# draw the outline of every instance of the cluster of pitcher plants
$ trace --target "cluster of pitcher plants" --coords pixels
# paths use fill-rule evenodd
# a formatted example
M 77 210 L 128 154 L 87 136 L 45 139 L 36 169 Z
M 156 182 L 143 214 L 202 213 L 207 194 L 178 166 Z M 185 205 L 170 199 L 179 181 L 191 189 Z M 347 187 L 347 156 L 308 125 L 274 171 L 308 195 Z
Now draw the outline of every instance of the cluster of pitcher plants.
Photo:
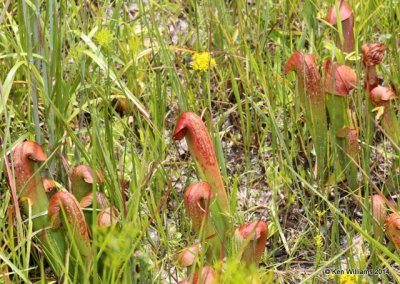
M 244 224 L 236 230 L 232 228 L 228 198 L 211 139 L 206 127 L 200 117 L 191 112 L 183 112 L 179 118 L 173 136 L 174 140 L 186 139 L 187 144 L 195 163 L 198 175 L 201 180 L 190 184 L 186 189 L 184 195 L 184 202 L 186 211 L 198 236 L 201 241 L 185 249 L 179 254 L 178 261 L 181 267 L 194 267 L 195 271 L 192 281 L 206 284 L 217 283 L 218 275 L 210 265 L 219 260 L 223 260 L 225 256 L 239 256 L 242 262 L 249 266 L 258 264 L 265 249 L 268 231 L 267 225 L 263 220 L 259 220 Z M 188 280 L 180 283 L 193 283 Z M 202 261 L 204 257 L 208 261 Z
M 316 61 L 317 57 L 312 54 L 306 54 L 296 51 L 291 55 L 285 66 L 285 73 L 296 72 L 298 78 L 300 102 L 304 109 L 307 123 L 309 128 L 316 155 L 315 176 L 320 189 L 326 184 L 327 179 L 331 174 L 328 164 L 329 157 L 327 153 L 335 153 L 335 157 L 339 158 L 335 165 L 333 174 L 337 180 L 346 180 L 347 188 L 354 192 L 361 188 L 359 175 L 360 171 L 360 152 L 359 129 L 354 110 L 351 106 L 350 96 L 357 86 L 357 75 L 350 65 L 348 60 L 345 65 L 329 59 L 322 64 L 324 73 L 321 77 Z M 386 135 L 393 144 L 395 150 L 400 144 L 400 132 L 399 123 L 394 109 L 391 104 L 391 100 L 396 98 L 396 93 L 391 87 L 381 84 L 375 67 L 383 61 L 385 48 L 382 43 L 362 44 L 362 59 L 365 72 L 364 77 L 364 91 L 368 98 L 366 102 L 366 119 L 373 122 L 366 125 L 375 127 Z M 393 242 L 398 250 L 400 249 L 400 214 L 395 207 L 394 202 L 386 198 L 382 191 L 376 188 L 377 194 L 372 197 L 372 214 L 375 220 L 375 234 L 381 238 L 383 233 L 382 228 L 386 224 L 386 233 Z M 338 35 L 336 44 L 344 52 L 349 54 L 354 52 L 354 33 L 353 29 L 354 17 L 349 5 L 345 1 L 341 1 L 330 9 L 325 18 L 326 22 L 338 29 Z M 396 158 L 392 166 L 392 177 L 398 176 L 399 162 Z M 388 179 L 385 183 L 385 191 L 390 192 L 392 183 Z M 393 212 L 387 217 L 386 208 L 390 208 Z M 328 141 L 331 141 L 332 149 L 328 149 Z M 333 133 L 333 137 L 329 140 L 328 133 Z
M 8 165 L 9 181 L 14 197 L 19 196 L 19 202 L 14 203 L 22 205 L 24 213 L 32 220 L 32 229 L 36 232 L 42 252 L 58 278 L 65 274 L 80 275 L 82 281 L 90 275 L 84 272 L 91 267 L 93 255 L 91 241 L 91 231 L 94 227 L 103 228 L 116 224 L 118 217 L 118 212 L 116 208 L 111 206 L 105 194 L 98 190 L 97 186 L 104 182 L 101 171 L 93 171 L 88 165 L 77 165 L 70 175 L 70 191 L 57 189 L 56 181 L 40 176 L 41 164 L 46 162 L 47 158 L 41 146 L 35 142 L 25 141 L 16 146 L 12 155 L 13 170 L 15 179 L 12 179 L 11 169 Z M 70 269 L 65 270 L 65 263 L 68 259 Z

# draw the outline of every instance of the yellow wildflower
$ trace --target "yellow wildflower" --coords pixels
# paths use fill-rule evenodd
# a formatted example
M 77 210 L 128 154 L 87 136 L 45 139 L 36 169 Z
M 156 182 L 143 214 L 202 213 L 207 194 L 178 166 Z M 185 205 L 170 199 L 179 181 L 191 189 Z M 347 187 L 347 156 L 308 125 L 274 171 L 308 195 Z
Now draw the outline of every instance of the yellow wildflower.
M 203 52 L 201 53 L 196 53 L 192 56 L 193 62 L 192 68 L 193 70 L 202 71 L 206 71 L 209 69 L 213 68 L 216 64 L 215 59 L 211 57 L 209 53 L 207 52 Z
M 345 274 L 340 275 L 340 279 L 339 280 L 340 284 L 357 284 L 358 282 L 358 276 L 354 274 L 349 274 L 345 273 Z
M 323 242 L 321 234 L 318 234 L 314 239 L 316 243 L 317 249 L 319 249 L 323 246 Z
M 99 31 L 95 34 L 95 39 L 96 39 L 99 45 L 108 50 L 109 50 L 112 48 L 112 44 L 114 40 L 114 34 L 108 29 L 104 29 Z

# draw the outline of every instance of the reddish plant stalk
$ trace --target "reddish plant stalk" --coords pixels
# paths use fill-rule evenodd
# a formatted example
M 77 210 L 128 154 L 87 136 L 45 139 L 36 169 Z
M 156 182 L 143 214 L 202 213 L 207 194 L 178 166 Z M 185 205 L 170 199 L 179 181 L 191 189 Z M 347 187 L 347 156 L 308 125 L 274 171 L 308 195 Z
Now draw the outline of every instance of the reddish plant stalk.
M 245 244 L 244 250 L 242 256 L 242 260 L 248 265 L 258 265 L 260 261 L 261 257 L 264 252 L 266 247 L 266 243 L 268 235 L 268 227 L 266 223 L 262 221 L 254 221 L 246 224 L 237 229 L 238 242 L 240 246 Z
M 344 38 L 343 47 L 343 51 L 350 53 L 354 51 L 354 47 L 355 43 L 354 38 L 354 17 L 350 7 L 348 3 L 344 1 L 340 1 L 339 6 L 339 11 L 343 37 Z M 337 26 L 338 18 L 336 14 L 336 5 L 334 5 L 328 12 L 325 19 L 328 22 L 332 25 Z M 337 37 L 337 46 L 342 46 L 339 35 Z
M 306 118 L 310 128 L 310 132 L 314 143 L 317 159 L 317 165 L 319 181 L 322 182 L 326 168 L 327 142 L 327 122 L 325 106 L 325 100 L 323 94 L 322 80 L 315 62 L 315 55 L 309 54 L 305 54 L 295 51 L 285 64 L 285 72 L 286 74 L 292 71 L 296 72 L 300 86 L 300 99 L 303 106 L 305 108 Z
M 212 191 L 215 195 L 216 201 L 223 213 L 229 213 L 229 205 L 227 195 L 225 189 L 223 180 L 212 143 L 206 127 L 200 117 L 191 112 L 185 112 L 180 115 L 173 136 L 173 140 L 180 140 L 186 138 L 187 143 L 192 156 L 195 160 L 200 179 L 205 180 L 210 186 Z

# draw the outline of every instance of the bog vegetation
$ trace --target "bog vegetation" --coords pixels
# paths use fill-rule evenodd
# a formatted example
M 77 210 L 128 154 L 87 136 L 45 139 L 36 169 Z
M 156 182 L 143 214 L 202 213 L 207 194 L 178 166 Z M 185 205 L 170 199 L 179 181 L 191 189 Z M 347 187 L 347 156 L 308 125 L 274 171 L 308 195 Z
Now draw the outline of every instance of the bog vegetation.
M 106 1 L 4 0 L 0 5 L 0 165 L 0 283 L 300 283 L 400 283 L 400 128 L 398 95 L 400 91 L 400 4 L 398 0 L 332 1 L 253 0 L 249 1 Z

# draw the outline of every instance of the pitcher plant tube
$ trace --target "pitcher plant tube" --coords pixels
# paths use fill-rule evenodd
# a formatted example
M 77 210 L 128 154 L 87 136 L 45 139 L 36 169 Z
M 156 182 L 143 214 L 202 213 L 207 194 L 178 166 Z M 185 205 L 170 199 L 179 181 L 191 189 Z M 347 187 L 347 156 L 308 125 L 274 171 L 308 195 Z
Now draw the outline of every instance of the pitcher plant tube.
M 325 99 L 323 95 L 323 91 L 322 80 L 315 61 L 316 56 L 311 54 L 306 54 L 296 51 L 291 56 L 285 64 L 285 73 L 287 74 L 293 71 L 298 75 L 300 102 L 305 110 L 306 119 L 309 126 L 311 135 L 315 148 L 317 160 L 317 174 L 320 184 L 323 183 L 324 175 L 326 170 L 327 152 L 327 120 L 325 106 Z
M 229 227 L 229 222 L 228 218 L 229 214 L 229 207 L 228 198 L 225 189 L 224 183 L 217 160 L 212 142 L 205 125 L 199 116 L 191 112 L 183 112 L 178 119 L 173 136 L 173 140 L 181 140 L 185 138 L 192 156 L 195 162 L 198 174 L 201 180 L 208 183 L 214 196 L 215 201 L 210 203 L 210 211 L 212 215 L 213 224 L 220 240 L 224 240 L 226 232 Z M 224 251 L 221 251 L 221 255 L 223 255 Z
M 63 272 L 62 264 L 65 259 L 65 247 L 64 238 L 61 232 L 57 230 L 49 229 L 50 221 L 47 215 L 43 214 L 48 209 L 49 201 L 44 186 L 43 181 L 39 173 L 39 163 L 47 160 L 46 155 L 40 145 L 31 141 L 26 141 L 18 144 L 13 151 L 12 158 L 14 168 L 15 182 L 20 201 L 24 209 L 25 215 L 29 216 L 30 212 L 36 218 L 32 218 L 33 231 L 42 231 L 38 234 L 39 242 L 43 247 L 45 256 L 56 275 L 60 276 Z
M 340 19 L 340 25 L 342 29 L 342 33 L 337 34 L 337 41 L 336 45 L 342 47 L 344 52 L 349 53 L 353 52 L 355 43 L 354 38 L 354 17 L 350 7 L 348 3 L 344 1 L 340 1 L 338 4 Z M 339 29 L 339 18 L 336 12 L 337 8 L 335 4 L 328 12 L 325 18 L 325 20 L 333 26 L 337 26 Z M 342 45 L 340 35 L 343 34 L 343 43 Z
M 83 212 L 76 198 L 70 192 L 56 192 L 50 200 L 48 211 L 48 215 L 51 219 L 51 223 L 54 228 L 59 228 L 62 223 L 63 229 L 67 231 L 69 236 L 73 241 L 73 245 L 76 247 L 72 247 L 75 257 L 82 257 L 82 263 L 86 265 L 90 264 L 92 255 L 89 231 Z
M 332 131 L 337 137 L 334 137 L 334 140 L 338 146 L 338 149 L 334 150 L 337 154 L 342 169 L 346 171 L 346 177 L 349 184 L 350 188 L 355 189 L 357 186 L 357 165 L 348 158 L 351 157 L 356 163 L 358 160 L 358 133 L 353 126 L 353 123 L 348 98 L 351 92 L 356 86 L 357 77 L 355 71 L 350 67 L 326 60 L 324 63 L 325 78 L 324 83 L 324 88 L 326 95 L 327 106 L 330 117 L 330 123 Z
M 73 194 L 80 203 L 82 198 L 90 192 L 92 192 L 92 185 L 95 183 L 100 184 L 104 182 L 103 174 L 99 171 L 97 171 L 95 176 L 94 172 L 90 166 L 82 164 L 75 167 L 71 175 L 71 189 Z
M 223 211 L 228 212 L 228 200 L 220 170 L 217 160 L 212 142 L 205 125 L 199 116 L 191 112 L 185 112 L 180 115 L 173 136 L 173 140 L 180 140 L 186 138 L 189 149 L 195 161 L 200 178 L 200 179 L 205 181 L 210 185 L 212 192 L 216 195 L 216 199 Z
M 376 194 L 371 197 L 371 200 L 372 210 L 374 221 L 374 235 L 377 240 L 382 241 L 384 236 L 383 225 L 387 218 L 386 208 L 385 201 L 380 195 Z

